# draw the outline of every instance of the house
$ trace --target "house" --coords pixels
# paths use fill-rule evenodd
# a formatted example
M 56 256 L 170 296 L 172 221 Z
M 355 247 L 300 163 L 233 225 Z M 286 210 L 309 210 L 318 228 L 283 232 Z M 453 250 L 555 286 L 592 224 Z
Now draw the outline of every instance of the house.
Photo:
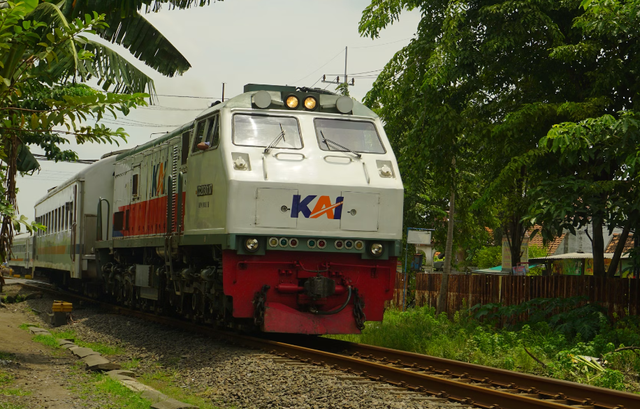
M 548 250 L 549 256 L 531 259 L 529 263 L 542 263 L 546 265 L 544 275 L 593 275 L 593 255 L 591 251 L 591 242 L 588 235 L 584 231 L 580 231 L 575 235 L 566 232 L 545 246 Z M 617 277 L 629 278 L 634 276 L 628 253 L 634 246 L 634 239 L 631 233 L 627 239 L 616 273 Z M 614 232 L 610 235 L 605 234 L 605 248 L 604 259 L 605 269 L 608 269 L 620 238 L 620 232 Z M 536 242 L 537 236 L 529 244 Z M 540 246 L 542 241 L 540 237 Z

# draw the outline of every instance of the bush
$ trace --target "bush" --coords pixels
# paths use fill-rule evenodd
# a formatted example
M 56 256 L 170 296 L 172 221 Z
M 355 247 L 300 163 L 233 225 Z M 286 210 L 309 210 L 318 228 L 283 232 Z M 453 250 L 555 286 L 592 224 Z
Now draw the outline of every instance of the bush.
M 496 266 L 501 265 L 502 259 L 502 250 L 501 246 L 491 246 L 489 247 L 483 247 L 482 249 L 478 250 L 473 259 L 472 263 L 479 268 L 488 268 Z

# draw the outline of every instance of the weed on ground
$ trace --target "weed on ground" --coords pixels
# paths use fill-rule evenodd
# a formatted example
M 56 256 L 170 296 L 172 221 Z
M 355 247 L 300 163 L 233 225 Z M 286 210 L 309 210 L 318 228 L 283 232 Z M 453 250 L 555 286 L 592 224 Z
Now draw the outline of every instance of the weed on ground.
M 386 311 L 383 322 L 368 323 L 362 334 L 331 336 L 333 338 L 414 352 L 488 366 L 545 376 L 630 392 L 640 392 L 639 374 L 640 370 L 640 317 L 627 317 L 614 323 L 610 322 L 600 306 L 586 303 L 581 299 L 553 300 L 539 299 L 513 307 L 503 307 L 499 305 L 478 306 L 455 314 L 451 320 L 444 314 L 437 315 L 433 308 L 425 307 L 413 308 L 406 311 L 392 310 Z M 528 319 L 520 321 L 525 311 Z

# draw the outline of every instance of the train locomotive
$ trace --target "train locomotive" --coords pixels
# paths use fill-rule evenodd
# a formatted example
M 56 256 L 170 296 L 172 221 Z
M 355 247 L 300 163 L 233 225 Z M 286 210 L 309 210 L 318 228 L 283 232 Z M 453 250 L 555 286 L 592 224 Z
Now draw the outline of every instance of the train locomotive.
M 33 250 L 21 259 L 33 259 L 28 268 L 44 271 L 61 284 L 96 297 L 109 297 L 124 305 L 218 325 L 278 333 L 319 334 L 360 333 L 366 321 L 382 321 L 385 302 L 392 299 L 402 232 L 403 186 L 393 152 L 377 114 L 351 98 L 316 89 L 248 84 L 241 95 L 213 105 L 182 127 L 137 147 L 101 159 L 49 193 L 36 204 L 36 221 L 47 226 L 47 230 L 15 243 Z

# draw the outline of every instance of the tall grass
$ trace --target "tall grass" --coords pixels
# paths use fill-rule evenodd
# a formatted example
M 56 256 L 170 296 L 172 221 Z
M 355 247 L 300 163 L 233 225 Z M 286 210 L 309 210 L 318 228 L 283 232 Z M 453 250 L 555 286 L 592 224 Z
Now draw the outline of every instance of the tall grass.
M 519 323 L 514 317 L 514 310 L 497 306 L 476 308 L 476 318 L 468 312 L 458 313 L 451 320 L 444 314 L 436 315 L 433 308 L 425 307 L 411 309 L 407 311 L 391 310 L 386 311 L 383 322 L 369 322 L 361 335 L 330 336 L 333 338 L 402 350 L 511 370 L 547 376 L 632 392 L 640 391 L 639 377 L 640 367 L 640 357 L 632 350 L 618 349 L 627 346 L 640 346 L 640 319 L 633 317 L 612 324 L 599 312 L 601 307 L 563 301 L 563 310 L 552 315 L 538 314 L 533 309 L 550 309 L 550 302 L 538 300 L 525 307 L 530 309 L 532 320 Z M 504 328 L 497 328 L 496 322 L 509 322 Z M 583 356 L 598 358 L 595 364 Z M 479 320 L 486 317 L 488 309 L 492 311 L 488 319 Z

